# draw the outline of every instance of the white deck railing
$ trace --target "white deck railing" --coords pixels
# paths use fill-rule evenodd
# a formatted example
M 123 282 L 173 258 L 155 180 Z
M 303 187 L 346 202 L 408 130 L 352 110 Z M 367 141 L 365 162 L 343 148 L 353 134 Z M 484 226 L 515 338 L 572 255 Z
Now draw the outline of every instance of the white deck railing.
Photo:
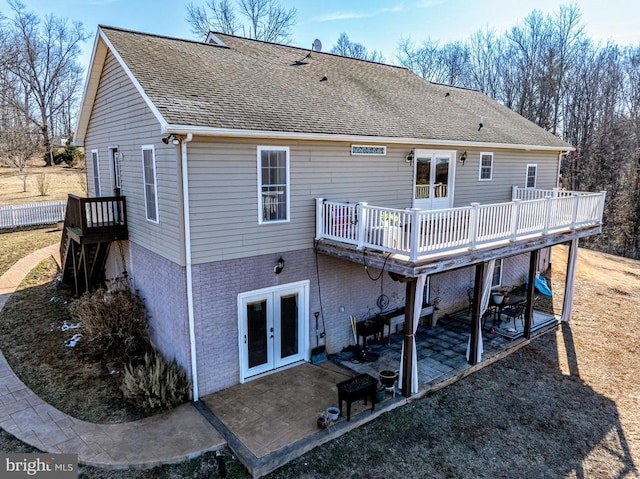
M 329 239 L 355 245 L 359 248 L 370 248 L 409 256 L 411 261 L 416 261 L 422 256 L 464 248 L 472 249 L 503 241 L 514 241 L 522 238 L 601 224 L 606 192 L 595 193 L 575 192 L 560 190 L 540 190 L 513 188 L 513 202 L 482 205 L 474 203 L 466 207 L 427 211 L 413 208 L 405 210 L 370 206 L 366 203 L 353 204 L 328 201 L 320 198 L 316 201 L 316 239 Z

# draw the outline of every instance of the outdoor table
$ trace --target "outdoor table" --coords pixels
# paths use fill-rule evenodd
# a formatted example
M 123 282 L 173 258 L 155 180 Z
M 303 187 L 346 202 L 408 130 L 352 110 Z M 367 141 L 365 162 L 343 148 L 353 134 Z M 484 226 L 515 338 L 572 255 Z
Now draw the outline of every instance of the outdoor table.
M 502 311 L 504 307 L 516 304 L 526 300 L 526 297 L 518 295 L 509 295 L 503 299 L 501 303 L 497 304 L 493 301 L 493 297 L 491 297 L 491 302 L 495 307 L 494 323 L 496 318 L 501 320 Z

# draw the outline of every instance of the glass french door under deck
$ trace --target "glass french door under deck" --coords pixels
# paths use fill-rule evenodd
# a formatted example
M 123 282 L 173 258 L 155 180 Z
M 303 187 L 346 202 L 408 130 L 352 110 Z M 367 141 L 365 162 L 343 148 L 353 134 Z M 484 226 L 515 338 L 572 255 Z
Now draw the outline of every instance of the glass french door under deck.
M 240 330 L 240 347 L 241 381 L 257 375 L 306 359 L 308 346 L 308 281 L 240 294 L 238 298 Z
M 423 150 L 416 149 L 414 159 L 414 188 L 413 207 L 420 208 L 426 210 L 445 208 L 451 207 L 453 195 L 453 182 L 454 174 L 453 170 L 455 163 L 455 151 Z

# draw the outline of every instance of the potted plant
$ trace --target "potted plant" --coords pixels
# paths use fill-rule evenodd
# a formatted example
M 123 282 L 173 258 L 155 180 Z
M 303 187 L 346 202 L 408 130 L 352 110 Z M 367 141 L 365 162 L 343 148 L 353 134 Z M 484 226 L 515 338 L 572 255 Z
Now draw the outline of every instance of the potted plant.
M 333 423 L 333 421 L 331 418 L 329 413 L 325 410 L 316 414 L 316 420 L 318 428 L 322 429 L 326 429 L 330 427 Z
M 391 355 L 388 351 L 383 355 L 382 362 L 382 367 L 379 371 L 379 376 L 381 384 L 385 387 L 392 387 L 397 379 L 398 379 L 399 371 L 392 367 L 391 363 L 392 359 Z

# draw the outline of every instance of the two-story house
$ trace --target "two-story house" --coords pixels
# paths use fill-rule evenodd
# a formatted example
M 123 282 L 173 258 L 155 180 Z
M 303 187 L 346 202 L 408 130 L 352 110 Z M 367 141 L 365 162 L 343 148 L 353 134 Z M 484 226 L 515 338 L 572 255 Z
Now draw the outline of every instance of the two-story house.
M 361 319 L 378 310 L 405 305 L 404 394 L 410 394 L 417 389 L 413 333 L 425 295 L 438 295 L 440 314 L 468 306 L 467 289 L 474 287 L 473 320 L 470 330 L 471 362 L 480 361 L 482 300 L 491 285 L 523 284 L 526 274 L 546 268 L 549 246 L 572 240 L 574 254 L 578 238 L 600 232 L 604 194 L 557 191 L 560 161 L 571 146 L 477 91 L 426 82 L 404 68 L 222 34 L 211 34 L 205 43 L 100 26 L 97 33 L 74 142 L 85 147 L 90 198 L 70 197 L 62 249 L 66 279 L 81 293 L 103 277 L 128 272 L 150 311 L 152 341 L 166 356 L 175 358 L 193 377 L 194 398 L 309 359 L 316 340 L 315 312 L 325 321 L 327 350 L 334 353 L 354 342 L 350 315 Z

